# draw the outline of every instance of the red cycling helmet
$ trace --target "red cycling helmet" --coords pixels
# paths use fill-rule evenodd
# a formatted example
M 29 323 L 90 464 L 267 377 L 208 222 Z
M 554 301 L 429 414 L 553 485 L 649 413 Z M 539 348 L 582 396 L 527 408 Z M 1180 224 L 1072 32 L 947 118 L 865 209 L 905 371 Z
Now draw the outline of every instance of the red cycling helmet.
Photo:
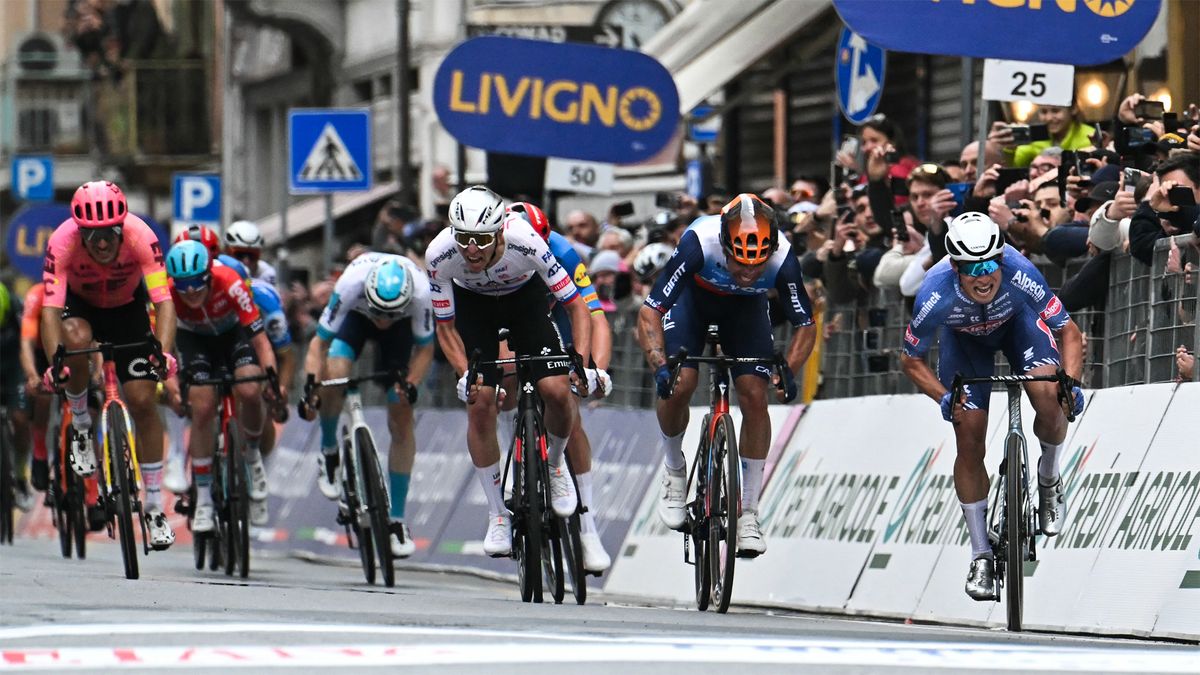
M 538 207 L 532 203 L 524 202 L 517 202 L 508 207 L 508 211 L 521 214 L 524 218 L 543 239 L 548 241 L 551 231 L 551 226 L 545 213 Z
M 173 243 L 178 243 L 184 241 L 195 241 L 199 242 L 208 250 L 211 260 L 215 260 L 220 253 L 220 241 L 218 235 L 210 228 L 202 225 L 192 224 L 186 229 L 180 232 L 175 238 Z
M 109 181 L 92 181 L 84 184 L 76 190 L 71 202 L 71 215 L 80 228 L 102 228 L 123 225 L 127 212 L 127 204 L 125 196 L 118 186 Z

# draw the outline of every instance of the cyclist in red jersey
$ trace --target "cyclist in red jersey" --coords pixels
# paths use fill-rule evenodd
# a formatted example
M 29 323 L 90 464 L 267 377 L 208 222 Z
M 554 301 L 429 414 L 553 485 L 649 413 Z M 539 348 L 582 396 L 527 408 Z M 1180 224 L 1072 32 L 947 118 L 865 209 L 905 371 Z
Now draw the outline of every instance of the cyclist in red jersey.
M 178 234 L 172 242 L 177 243 L 190 240 L 200 242 L 209 252 L 210 260 L 216 260 L 220 252 L 220 239 L 214 230 L 206 226 L 196 224 L 192 224 Z
M 156 320 L 154 332 L 162 346 L 165 363 L 156 363 L 151 347 L 117 350 L 114 355 L 119 379 L 136 428 L 136 449 L 146 492 L 145 515 L 151 546 L 158 551 L 169 547 L 176 538 L 163 512 L 161 490 L 164 431 L 156 403 L 157 370 L 174 371 L 175 309 L 168 290 L 161 246 L 146 222 L 129 213 L 124 193 L 112 182 L 92 181 L 78 188 L 71 202 L 71 217 L 58 227 L 49 240 L 43 274 L 45 288 L 41 332 L 45 354 L 53 355 L 61 345 L 69 349 L 84 349 L 94 341 L 124 344 L 141 341 L 152 331 L 145 304 L 147 299 L 154 304 Z M 92 440 L 92 420 L 87 408 L 88 362 L 86 355 L 67 359 L 65 392 L 73 414 L 72 467 L 82 476 L 89 476 L 97 469 Z M 56 374 L 48 368 L 43 379 L 51 386 Z
M 277 369 L 274 353 L 263 327 L 263 320 L 243 279 L 233 268 L 212 263 L 204 246 L 194 241 L 184 241 L 172 247 L 166 261 L 172 295 L 178 309 L 179 330 L 177 340 L 181 361 L 188 372 L 199 378 L 213 377 L 223 365 L 234 377 L 249 377 L 262 374 L 262 368 Z M 192 532 L 211 532 L 214 526 L 211 492 L 211 469 L 218 396 L 213 387 L 192 387 L 188 393 L 192 424 L 189 445 L 193 478 L 197 490 Z M 267 390 L 258 382 L 236 384 L 234 394 L 238 401 L 238 420 L 245 442 L 243 450 L 250 475 L 251 523 L 264 526 L 267 521 L 266 499 L 268 495 L 267 477 L 261 454 L 261 437 L 264 425 L 263 395 L 275 399 L 276 392 Z M 170 378 L 166 386 L 172 406 L 181 413 L 180 386 L 178 378 Z

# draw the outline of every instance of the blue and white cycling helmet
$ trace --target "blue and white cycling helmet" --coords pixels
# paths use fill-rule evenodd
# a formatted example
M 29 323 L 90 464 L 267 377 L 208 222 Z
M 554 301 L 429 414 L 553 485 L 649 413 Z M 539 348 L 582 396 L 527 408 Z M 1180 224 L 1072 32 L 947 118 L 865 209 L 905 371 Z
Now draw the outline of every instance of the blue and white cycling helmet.
M 999 227 L 988 215 L 977 212 L 967 212 L 954 217 L 949 224 L 945 238 L 945 243 L 948 255 L 953 260 L 961 262 L 977 262 L 995 259 L 1003 253 L 1004 239 Z
M 204 275 L 209 272 L 211 263 L 206 247 L 198 241 L 186 240 L 173 245 L 166 256 L 165 265 L 168 276 L 174 279 L 187 279 Z
M 365 282 L 364 293 L 367 303 L 372 310 L 384 314 L 396 314 L 402 312 L 411 302 L 414 292 L 414 282 L 411 275 L 396 258 L 386 258 L 376 262 L 368 274 Z

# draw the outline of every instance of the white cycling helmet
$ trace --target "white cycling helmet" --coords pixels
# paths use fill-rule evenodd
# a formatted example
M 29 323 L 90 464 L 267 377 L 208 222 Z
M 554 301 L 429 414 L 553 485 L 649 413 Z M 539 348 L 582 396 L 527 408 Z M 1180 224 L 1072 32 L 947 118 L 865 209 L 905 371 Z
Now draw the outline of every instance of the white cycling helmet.
M 674 252 L 674 247 L 665 243 L 657 242 L 646 245 L 636 256 L 633 265 L 635 273 L 644 281 L 661 270 L 665 265 Z
M 256 224 L 245 220 L 239 220 L 230 224 L 223 235 L 226 248 L 230 250 L 261 251 L 263 244 L 263 238 Z
M 967 212 L 957 216 L 951 220 L 945 238 L 947 253 L 952 260 L 963 262 L 975 262 L 993 259 L 1002 254 L 1004 246 L 1004 239 L 999 227 L 988 215 L 977 212 Z
M 485 233 L 495 232 L 499 230 L 505 218 L 506 211 L 503 199 L 485 186 L 473 186 L 464 190 L 454 197 L 449 208 L 450 225 L 455 229 L 466 232 Z
M 381 314 L 391 315 L 401 313 L 410 303 L 414 294 L 414 282 L 411 274 L 394 256 L 376 261 L 367 276 L 364 288 L 365 297 L 370 308 Z

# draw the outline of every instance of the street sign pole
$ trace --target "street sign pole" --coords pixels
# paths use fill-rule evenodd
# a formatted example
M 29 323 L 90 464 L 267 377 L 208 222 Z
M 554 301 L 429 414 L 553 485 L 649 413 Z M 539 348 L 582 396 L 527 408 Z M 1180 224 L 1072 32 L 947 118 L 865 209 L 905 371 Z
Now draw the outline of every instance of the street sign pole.
M 334 230 L 333 207 L 333 196 L 331 192 L 324 195 L 325 215 L 325 219 L 323 231 L 324 261 L 323 278 L 328 278 L 333 271 L 334 249 Z

